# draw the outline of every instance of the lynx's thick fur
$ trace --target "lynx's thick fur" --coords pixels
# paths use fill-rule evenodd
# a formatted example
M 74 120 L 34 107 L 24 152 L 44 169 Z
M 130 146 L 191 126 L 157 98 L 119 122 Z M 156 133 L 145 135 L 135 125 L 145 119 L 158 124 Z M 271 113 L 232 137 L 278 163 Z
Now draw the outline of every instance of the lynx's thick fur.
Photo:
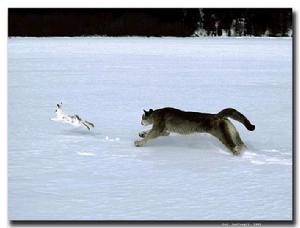
M 212 114 L 195 112 L 187 112 L 177 109 L 167 107 L 169 108 L 164 108 L 155 110 L 151 109 L 148 111 L 144 111 L 141 123 L 143 125 L 153 125 L 151 130 L 139 133 L 139 136 L 144 139 L 135 141 L 135 146 L 143 146 L 148 140 L 156 138 L 160 136 L 164 136 L 168 135 L 172 132 L 185 135 L 193 133 L 209 133 L 217 138 L 234 154 L 239 154 L 245 146 L 240 137 L 238 132 L 228 117 L 240 122 L 250 131 L 253 131 L 255 128 L 245 116 L 233 108 L 228 108 L 223 110 L 216 114 Z

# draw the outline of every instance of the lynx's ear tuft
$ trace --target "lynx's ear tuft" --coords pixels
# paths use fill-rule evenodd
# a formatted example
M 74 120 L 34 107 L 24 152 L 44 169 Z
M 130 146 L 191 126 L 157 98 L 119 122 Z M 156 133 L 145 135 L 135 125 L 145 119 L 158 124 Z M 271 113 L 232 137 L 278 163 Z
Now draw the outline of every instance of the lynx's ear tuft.
M 149 113 L 152 113 L 153 111 L 153 109 L 151 109 L 150 108 Z
M 143 110 L 146 115 L 147 113 L 147 111 L 145 110 Z

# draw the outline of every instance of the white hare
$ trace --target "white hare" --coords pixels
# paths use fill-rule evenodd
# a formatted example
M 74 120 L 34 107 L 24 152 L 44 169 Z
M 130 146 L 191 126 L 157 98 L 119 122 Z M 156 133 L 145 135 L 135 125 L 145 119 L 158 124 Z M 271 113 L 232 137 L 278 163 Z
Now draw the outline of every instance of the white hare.
M 58 104 L 57 103 L 57 107 L 55 111 L 56 115 L 56 117 L 50 119 L 53 121 L 60 122 L 72 125 L 78 127 L 83 126 L 89 130 L 92 128 L 94 128 L 94 124 L 88 121 L 84 120 L 83 120 L 77 115 L 76 114 L 71 116 L 64 113 L 62 107 L 62 103 Z

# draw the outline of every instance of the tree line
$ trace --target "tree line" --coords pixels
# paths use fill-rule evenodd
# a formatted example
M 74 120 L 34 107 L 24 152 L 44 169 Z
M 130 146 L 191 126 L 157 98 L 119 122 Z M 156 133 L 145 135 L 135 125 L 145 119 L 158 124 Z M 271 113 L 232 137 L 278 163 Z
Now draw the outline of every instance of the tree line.
M 10 8 L 8 12 L 8 36 L 89 36 L 93 35 L 102 36 L 175 36 L 179 37 L 200 36 L 292 36 L 292 10 L 287 8 L 268 8 L 264 9 L 254 8 L 230 9 L 226 8 L 182 9 L 175 8 L 169 9 L 111 9 L 105 8 L 99 9 L 93 8 L 89 9 L 61 8 L 57 9 L 45 8 L 40 9 L 36 8 L 32 9 L 28 8 Z

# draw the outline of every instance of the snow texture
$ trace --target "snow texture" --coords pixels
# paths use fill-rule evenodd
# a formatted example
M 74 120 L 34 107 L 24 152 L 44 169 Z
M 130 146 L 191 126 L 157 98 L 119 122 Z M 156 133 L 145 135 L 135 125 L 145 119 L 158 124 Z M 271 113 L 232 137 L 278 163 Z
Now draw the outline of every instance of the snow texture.
M 292 140 L 292 38 L 142 38 L 136 37 L 118 38 L 100 37 L 78 38 L 9 38 L 8 43 L 8 171 L 9 220 L 292 220 L 292 171 L 293 167 Z M 153 140 L 143 147 L 134 147 L 134 140 L 138 139 L 138 132 L 146 130 L 140 123 L 143 109 L 160 108 L 166 106 L 194 111 L 216 113 L 224 108 L 232 107 L 245 114 L 256 127 L 255 131 L 251 132 L 238 122 L 233 121 L 248 149 L 242 156 L 234 156 L 215 138 L 206 134 L 183 136 L 173 134 Z M 67 113 L 76 113 L 94 123 L 96 127 L 90 131 L 50 121 L 58 102 L 62 102 Z

